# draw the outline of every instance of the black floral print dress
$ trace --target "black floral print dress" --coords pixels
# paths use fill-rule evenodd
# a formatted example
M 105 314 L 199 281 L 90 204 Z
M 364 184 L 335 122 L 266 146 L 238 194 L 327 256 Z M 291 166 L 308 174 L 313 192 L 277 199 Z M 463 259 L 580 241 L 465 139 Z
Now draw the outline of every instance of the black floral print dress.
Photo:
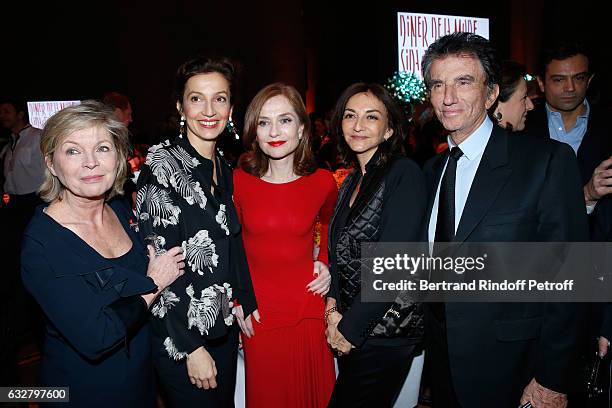
M 167 141 L 151 147 L 138 180 L 137 208 L 140 234 L 145 239 L 153 237 L 159 249 L 167 249 L 181 245 L 186 258 L 185 274 L 163 291 L 151 307 L 153 333 L 165 349 L 168 358 L 179 361 L 208 341 L 226 336 L 234 323 L 234 307 L 239 301 L 247 316 L 255 309 L 256 305 L 240 232 L 241 228 L 232 199 L 233 186 L 231 169 L 218 152 L 215 156 L 217 173 L 217 185 L 213 181 L 213 162 L 199 155 L 186 138 L 179 136 L 173 142 Z

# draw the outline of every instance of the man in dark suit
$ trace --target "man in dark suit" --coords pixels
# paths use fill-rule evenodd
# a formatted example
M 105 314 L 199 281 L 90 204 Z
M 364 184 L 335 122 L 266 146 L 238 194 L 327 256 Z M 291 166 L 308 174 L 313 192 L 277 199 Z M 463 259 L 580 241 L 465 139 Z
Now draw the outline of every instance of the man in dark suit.
M 486 113 L 498 95 L 499 68 L 495 51 L 487 40 L 471 33 L 456 33 L 441 38 L 431 45 L 423 59 L 423 74 L 436 115 L 449 133 L 449 149 L 430 160 L 424 167 L 429 193 L 429 201 L 426 231 L 430 242 L 566 242 L 587 240 L 588 232 L 579 172 L 574 154 L 568 145 L 542 138 L 511 135 L 492 123 Z M 528 401 L 537 407 L 564 407 L 567 403 L 567 393 L 581 331 L 582 307 L 574 304 L 518 303 L 438 303 L 426 308 L 426 328 L 429 337 L 428 356 L 431 365 L 434 405 L 441 407 L 515 407 Z
M 611 235 L 602 235 L 602 230 L 612 230 L 612 224 L 606 225 L 612 218 L 612 209 L 610 198 L 602 199 L 612 192 L 612 157 L 612 137 L 605 113 L 589 103 L 586 94 L 593 77 L 589 55 L 584 45 L 580 42 L 560 40 L 549 44 L 544 50 L 541 71 L 538 76 L 538 84 L 545 97 L 545 103 L 537 108 L 528 115 L 526 131 L 534 136 L 547 137 L 569 144 L 576 153 L 582 180 L 584 198 L 591 228 L 590 237 L 593 241 L 610 241 Z M 588 315 L 588 330 L 591 336 L 603 335 L 600 341 L 601 354 L 607 354 L 608 338 L 612 330 L 612 307 L 601 317 L 600 304 L 590 304 Z M 590 343 L 586 343 L 585 353 L 590 353 Z
M 587 91 L 593 77 L 588 54 L 581 42 L 560 40 L 549 44 L 543 52 L 542 69 L 537 78 L 539 86 L 545 97 L 545 103 L 539 106 L 528 115 L 526 131 L 534 136 L 547 137 L 569 144 L 577 155 L 582 181 L 585 200 L 590 212 L 600 198 L 612 192 L 612 160 L 609 156 L 612 152 L 612 136 L 604 113 L 590 104 L 586 97 Z

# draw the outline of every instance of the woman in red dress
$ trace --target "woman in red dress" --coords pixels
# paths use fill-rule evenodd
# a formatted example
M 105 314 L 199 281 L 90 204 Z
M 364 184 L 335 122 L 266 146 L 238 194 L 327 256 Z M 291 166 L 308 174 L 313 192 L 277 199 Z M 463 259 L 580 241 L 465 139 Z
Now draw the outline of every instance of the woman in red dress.
M 335 381 L 333 357 L 326 343 L 323 296 L 329 289 L 330 277 L 327 265 L 327 229 L 337 196 L 336 184 L 331 173 L 317 168 L 311 151 L 310 124 L 302 99 L 293 87 L 278 83 L 267 86 L 256 95 L 246 111 L 244 141 L 251 151 L 241 159 L 239 168 L 234 173 L 234 200 L 243 229 L 243 238 L 259 309 L 259 319 L 247 321 L 243 338 L 245 357 L 247 407 L 326 407 Z M 314 257 L 313 229 L 318 220 L 321 224 L 321 241 L 318 256 Z

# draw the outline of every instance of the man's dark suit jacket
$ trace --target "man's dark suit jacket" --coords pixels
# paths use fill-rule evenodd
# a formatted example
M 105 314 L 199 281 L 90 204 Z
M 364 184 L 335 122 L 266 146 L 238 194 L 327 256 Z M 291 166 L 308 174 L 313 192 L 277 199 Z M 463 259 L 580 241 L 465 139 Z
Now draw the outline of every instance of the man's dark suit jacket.
M 611 130 L 604 113 L 591 105 L 589 117 L 587 125 L 587 130 L 577 152 L 578 164 L 580 171 L 583 186 L 589 181 L 595 168 L 604 160 L 610 157 L 612 153 Z M 545 106 L 542 104 L 528 114 L 526 124 L 525 133 L 538 137 L 550 138 L 547 115 Z
M 587 126 L 587 130 L 577 152 L 577 157 L 583 186 L 588 183 L 596 167 L 604 160 L 612 156 L 612 131 L 607 121 L 606 113 L 591 105 Z M 612 202 L 610 196 L 600 199 L 593 213 L 588 217 L 590 226 L 590 237 L 592 241 L 612 241 Z M 612 304 L 601 310 L 598 304 L 590 304 L 588 314 L 588 327 L 589 337 L 601 335 L 612 336 Z M 548 120 L 545 106 L 541 105 L 528 114 L 528 118 L 526 126 L 526 132 L 534 136 L 549 137 Z M 592 343 L 587 343 L 586 348 L 590 347 Z M 591 350 L 585 349 L 588 354 Z
M 539 383 L 552 390 L 566 392 L 572 372 L 583 320 L 582 307 L 574 304 L 516 303 L 446 303 L 446 328 L 451 375 L 457 397 L 463 407 L 474 406 L 517 407 L 524 388 L 534 376 Z M 569 146 L 555 141 L 508 133 L 495 125 L 472 184 L 456 235 L 455 242 L 562 242 L 585 241 L 589 238 L 580 177 L 575 156 Z M 429 195 L 427 225 L 430 218 L 436 191 L 448 154 L 447 150 L 429 161 L 424 168 Z M 436 332 L 440 332 L 439 324 L 431 312 L 426 314 L 427 325 L 438 324 Z

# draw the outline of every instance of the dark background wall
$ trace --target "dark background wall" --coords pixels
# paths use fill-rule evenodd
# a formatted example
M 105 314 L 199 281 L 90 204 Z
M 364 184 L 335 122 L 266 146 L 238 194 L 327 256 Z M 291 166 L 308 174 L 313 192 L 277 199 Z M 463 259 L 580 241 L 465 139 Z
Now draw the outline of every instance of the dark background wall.
M 273 81 L 285 81 L 295 86 L 305 95 L 310 110 L 324 111 L 330 108 L 343 88 L 358 80 L 384 82 L 397 68 L 396 12 L 400 11 L 490 18 L 490 36 L 504 58 L 513 58 L 525 63 L 533 73 L 537 68 L 542 39 L 557 35 L 584 37 L 596 51 L 598 73 L 595 85 L 606 103 L 611 88 L 607 73 L 610 67 L 606 15 L 590 1 L 568 3 L 540 0 L 480 2 L 434 1 L 421 2 L 382 0 L 364 3 L 309 0 L 284 1 L 272 0 L 255 2 L 184 0 L 160 3 L 111 0 L 95 3 L 30 5 L 25 3 L 4 14 L 4 34 L 0 96 L 18 95 L 30 100 L 52 100 L 98 98 L 106 91 L 117 90 L 131 97 L 134 110 L 134 126 L 142 139 L 154 140 L 160 137 L 174 110 L 174 103 L 171 97 L 174 71 L 186 58 L 197 53 L 227 55 L 238 62 L 241 73 L 235 116 L 239 122 L 247 103 L 259 88 Z

